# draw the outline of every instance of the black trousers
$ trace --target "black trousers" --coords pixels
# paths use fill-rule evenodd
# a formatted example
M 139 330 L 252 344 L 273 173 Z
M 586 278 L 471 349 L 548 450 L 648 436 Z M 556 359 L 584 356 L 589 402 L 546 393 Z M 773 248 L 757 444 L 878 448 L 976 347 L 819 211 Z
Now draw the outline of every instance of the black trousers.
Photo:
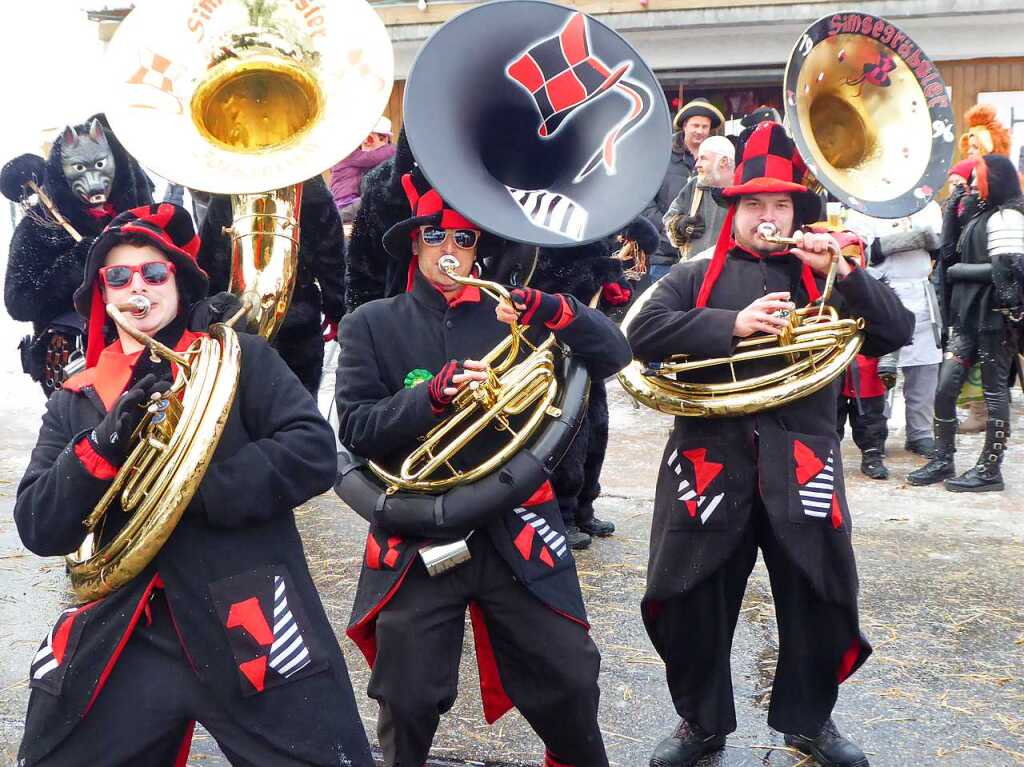
M 473 601 L 482 612 L 502 685 L 508 696 L 543 741 L 549 753 L 558 763 L 573 767 L 607 767 L 608 762 L 597 721 L 600 656 L 585 627 L 552 611 L 520 585 L 482 530 L 470 537 L 471 560 L 442 575 L 431 578 L 417 558 L 395 596 L 379 614 L 376 627 L 377 654 L 367 693 L 379 702 L 378 734 L 386 767 L 421 767 L 426 760 L 441 714 L 450 710 L 456 699 L 466 608 Z
M 988 418 L 1009 421 L 1009 375 L 1017 349 L 1009 332 L 969 333 L 957 330 L 951 339 L 947 348 L 947 356 L 940 368 L 935 403 L 935 415 L 937 419 L 950 420 L 956 418 L 956 401 L 971 368 L 976 363 L 980 363 L 983 392 Z
M 282 358 L 316 400 L 322 376 L 323 362 L 325 345 L 319 325 L 301 325 L 296 327 L 284 327 L 278 335 L 274 344 Z
M 298 767 L 307 764 L 277 750 L 240 724 L 205 688 L 191 668 L 178 639 L 163 593 L 157 590 L 149 605 L 150 623 L 144 615 L 124 648 L 106 684 L 88 714 L 64 741 L 39 764 L 45 767 L 173 767 L 190 740 L 194 723 L 198 721 L 211 733 L 229 762 L 237 767 L 264 767 L 268 765 Z
M 862 452 L 871 449 L 877 449 L 883 452 L 888 433 L 885 412 L 886 397 L 884 395 L 875 397 L 860 397 L 860 408 L 856 398 L 841 396 L 837 397 L 837 432 L 839 440 L 843 439 L 846 421 L 849 420 L 854 441 L 857 446 Z
M 781 732 L 816 735 L 830 715 L 838 695 L 838 672 L 845 652 L 857 636 L 845 610 L 818 597 L 811 584 L 785 554 L 770 527 L 763 505 L 758 498 L 742 542 L 719 570 L 686 594 L 666 601 L 653 625 L 648 623 L 650 637 L 666 665 L 667 680 L 675 708 L 682 718 L 697 723 L 709 733 L 726 734 L 736 729 L 730 659 L 732 640 L 747 582 L 760 548 L 769 573 L 779 635 L 779 652 L 768 715 L 768 725 Z

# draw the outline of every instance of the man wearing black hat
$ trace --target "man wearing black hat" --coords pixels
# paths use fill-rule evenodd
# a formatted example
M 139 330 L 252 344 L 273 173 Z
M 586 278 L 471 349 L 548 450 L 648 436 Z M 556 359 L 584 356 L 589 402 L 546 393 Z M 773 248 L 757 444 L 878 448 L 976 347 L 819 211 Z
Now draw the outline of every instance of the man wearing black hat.
M 491 723 L 515 705 L 545 743 L 545 767 L 600 767 L 608 763 L 597 722 L 599 653 L 589 636 L 582 596 L 561 515 L 549 481 L 522 489 L 525 501 L 514 507 L 480 509 L 486 520 L 467 538 L 469 560 L 433 578 L 417 553 L 429 543 L 451 538 L 451 533 L 422 522 L 415 534 L 397 529 L 368 509 L 355 509 L 371 522 L 349 633 L 373 668 L 368 694 L 380 703 L 378 732 L 387 767 L 420 767 L 427 758 L 439 718 L 454 704 L 466 608 L 470 606 L 481 676 L 485 718 Z M 487 234 L 447 204 L 417 173 L 402 179 L 413 215 L 389 229 L 384 244 L 395 258 L 410 258 L 406 293 L 362 305 L 342 320 L 336 392 L 341 443 L 358 455 L 389 466 L 410 452 L 420 437 L 453 413 L 452 403 L 463 385 L 486 378 L 482 357 L 508 335 L 508 325 L 516 310 L 504 303 L 496 309 L 476 287 L 462 287 L 438 267 L 441 257 L 456 258 L 461 276 L 472 273 Z M 570 296 L 520 288 L 511 292 L 522 321 L 536 342 L 551 332 L 585 363 L 593 379 L 605 378 L 631 358 L 625 339 L 608 319 Z M 494 445 L 475 442 L 452 460 L 457 468 L 469 469 L 494 452 Z
M 648 254 L 649 271 L 652 280 L 658 280 L 679 258 L 679 253 L 670 240 L 663 224 L 662 220 L 690 177 L 694 174 L 700 145 L 712 132 L 720 127 L 724 121 L 722 113 L 710 102 L 700 97 L 687 103 L 676 115 L 673 122 L 674 130 L 671 159 L 665 176 L 658 193 L 642 214 L 661 232 L 658 250 L 653 254 Z
M 241 361 L 236 393 L 215 453 L 189 506 L 150 564 L 126 584 L 102 598 L 64 611 L 37 651 L 30 670 L 31 693 L 19 765 L 185 764 L 195 723 L 203 723 L 233 765 L 373 765 L 342 655 L 310 577 L 292 509 L 331 486 L 335 474 L 334 441 L 329 427 L 283 360 L 259 337 L 239 333 Z M 83 521 L 117 476 L 134 444 L 132 436 L 147 406 L 166 397 L 173 372 L 166 361 L 154 361 L 135 337 L 105 321 L 104 305 L 143 299 L 149 310 L 126 317 L 136 330 L 182 353 L 202 335 L 185 327 L 192 306 L 207 294 L 208 276 L 195 262 L 200 243 L 185 209 L 167 203 L 134 208 L 114 218 L 88 251 L 84 280 L 74 295 L 76 309 L 90 321 L 86 368 L 49 399 L 37 443 L 17 493 L 14 515 L 23 544 L 39 556 L 59 556 L 77 549 L 83 538 Z M 96 546 L 104 546 L 124 525 L 125 514 L 114 501 Z
M 769 725 L 786 734 L 786 742 L 814 756 L 824 767 L 867 767 L 867 759 L 859 748 L 839 734 L 830 717 L 841 684 L 872 652 L 859 630 L 856 571 L 835 426 L 836 383 L 779 408 L 719 418 L 677 417 L 662 460 L 656 495 L 647 588 L 641 610 L 651 640 L 665 662 L 669 687 L 681 723 L 654 751 L 650 767 L 684 767 L 722 746 L 736 726 L 729 658 L 733 634 L 747 580 L 760 548 L 769 572 L 779 626 L 779 657 L 768 716 Z M 630 325 L 629 340 L 638 359 L 655 362 L 680 353 L 696 360 L 730 356 L 737 340 L 757 334 L 779 335 L 787 324 L 786 313 L 819 297 L 837 240 L 832 234 L 794 234 L 798 247 L 776 246 L 763 238 L 758 227 L 772 223 L 783 237 L 820 219 L 821 200 L 800 183 L 803 162 L 779 123 L 762 123 L 751 135 L 733 185 L 722 192 L 731 205 L 712 259 L 686 262 L 674 267 Z M 831 303 L 842 313 L 864 318 L 864 352 L 879 356 L 905 344 L 913 332 L 913 318 L 891 290 L 841 258 Z M 777 362 L 758 360 L 737 366 L 737 376 L 744 380 L 775 370 Z M 699 370 L 697 381 L 725 381 L 729 371 Z

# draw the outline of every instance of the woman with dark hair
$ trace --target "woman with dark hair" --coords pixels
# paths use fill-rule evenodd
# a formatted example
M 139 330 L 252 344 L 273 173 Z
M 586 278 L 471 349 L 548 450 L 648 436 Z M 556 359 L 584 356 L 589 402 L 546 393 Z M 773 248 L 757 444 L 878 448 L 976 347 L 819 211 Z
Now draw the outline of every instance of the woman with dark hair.
M 944 481 L 945 489 L 956 492 L 1000 491 L 1004 489 L 1001 467 L 1010 431 L 1008 380 L 1018 352 L 1022 318 L 1022 268 L 1024 264 L 1024 201 L 1017 172 L 1010 160 L 1002 155 L 988 154 L 975 164 L 971 177 L 971 192 L 964 202 L 964 208 L 976 212 L 960 232 L 953 263 L 946 268 L 946 281 L 951 285 L 949 315 L 953 331 L 940 372 L 935 404 L 935 457 L 923 467 L 907 475 L 911 485 L 926 485 Z M 973 364 L 981 365 L 983 394 L 988 417 L 984 445 L 976 465 L 957 478 L 955 469 L 956 399 Z

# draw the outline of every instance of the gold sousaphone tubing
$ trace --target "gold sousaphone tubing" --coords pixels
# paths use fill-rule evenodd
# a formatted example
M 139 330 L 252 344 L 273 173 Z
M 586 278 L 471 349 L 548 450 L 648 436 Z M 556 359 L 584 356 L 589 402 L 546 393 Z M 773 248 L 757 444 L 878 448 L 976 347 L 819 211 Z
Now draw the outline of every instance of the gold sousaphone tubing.
M 387 492 L 393 493 L 399 490 L 437 493 L 459 484 L 464 484 L 485 476 L 508 462 L 530 439 L 546 416 L 557 417 L 562 413 L 553 404 L 558 391 L 552 347 L 555 341 L 553 332 L 537 346 L 526 338 L 526 328 L 513 319 L 509 335 L 481 360 L 487 365 L 487 381 L 472 381 L 457 394 L 452 404 L 453 414 L 423 437 L 421 444 L 406 457 L 396 474 L 373 462 L 368 463 L 369 468 L 387 485 Z M 454 457 L 490 425 L 509 436 L 509 442 L 474 468 L 462 470 L 453 465 Z M 495 300 L 512 302 L 509 292 L 499 283 L 457 275 L 458 259 L 447 254 L 439 260 L 439 268 L 458 284 L 477 287 Z M 522 424 L 513 428 L 510 418 L 525 413 L 532 405 L 533 410 Z M 529 354 L 520 362 L 516 362 L 523 345 L 529 348 Z
M 147 348 L 154 361 L 165 360 L 177 366 L 175 381 L 157 402 L 147 402 L 147 412 L 131 438 L 134 446 L 106 492 L 83 522 L 86 534 L 77 552 L 66 557 L 73 591 L 82 602 L 100 598 L 128 583 L 147 567 L 168 539 L 197 490 L 217 446 L 236 391 L 240 364 L 240 348 L 235 332 L 226 324 L 212 325 L 209 336 L 202 336 L 180 353 L 141 333 L 123 316 L 126 311 L 139 318 L 149 313 L 150 302 L 142 296 L 136 296 L 121 305 L 107 304 L 106 311 L 119 328 Z M 108 510 L 118 499 L 127 519 L 122 528 L 105 543 L 99 544 Z
M 757 412 L 802 398 L 826 386 L 840 374 L 853 359 L 863 343 L 863 319 L 841 319 L 833 307 L 826 304 L 834 285 L 839 253 L 833 250 L 832 261 L 822 296 L 817 303 L 781 315 L 789 321 L 779 336 L 761 334 L 736 342 L 734 355 L 693 361 L 685 355 L 676 355 L 664 361 L 643 365 L 635 361 L 619 374 L 619 380 L 629 394 L 648 407 L 676 416 L 729 416 Z M 736 363 L 781 357 L 787 364 L 778 371 L 742 380 L 737 376 Z M 700 383 L 677 380 L 676 375 L 718 366 L 728 366 L 731 380 L 717 383 Z M 759 227 L 761 238 L 776 244 L 795 245 L 797 240 L 779 236 L 774 226 L 767 222 Z M 639 297 L 621 324 L 624 334 L 657 286 L 653 286 Z

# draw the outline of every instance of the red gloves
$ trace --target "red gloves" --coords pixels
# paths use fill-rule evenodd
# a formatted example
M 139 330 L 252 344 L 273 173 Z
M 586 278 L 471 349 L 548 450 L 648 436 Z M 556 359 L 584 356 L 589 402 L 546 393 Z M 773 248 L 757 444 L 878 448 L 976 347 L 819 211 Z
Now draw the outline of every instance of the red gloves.
M 628 303 L 632 296 L 632 291 L 616 282 L 604 283 L 602 290 L 602 297 L 605 302 L 612 306 L 622 306 Z

